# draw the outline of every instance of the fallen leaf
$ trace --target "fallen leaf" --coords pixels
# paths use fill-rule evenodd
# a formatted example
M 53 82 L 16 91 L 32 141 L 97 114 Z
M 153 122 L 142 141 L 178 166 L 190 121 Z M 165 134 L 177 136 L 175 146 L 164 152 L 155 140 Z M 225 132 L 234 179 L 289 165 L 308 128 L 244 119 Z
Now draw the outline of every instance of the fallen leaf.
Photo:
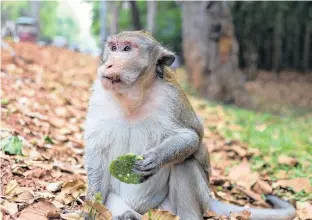
M 65 124 L 66 123 L 64 119 L 53 117 L 52 116 L 49 120 L 50 123 L 54 126 L 58 128 L 62 128 Z
M 13 155 L 23 155 L 22 152 L 23 143 L 21 139 L 17 136 L 13 135 L 14 136 L 10 136 L 4 144 L 3 147 L 3 151 L 6 153 Z
M 73 181 L 70 181 L 64 184 L 60 193 L 56 196 L 56 200 L 65 204 L 68 204 L 76 200 L 78 196 L 80 196 L 85 195 L 86 191 L 86 183 L 84 180 L 80 179 L 77 179 Z
M 34 202 L 35 199 L 34 194 L 31 190 L 27 190 L 27 188 L 25 191 L 17 195 L 16 199 L 15 197 L 14 200 L 15 202 L 26 203 L 30 204 Z
M 16 203 L 7 201 L 8 200 L 4 200 L 1 204 L 2 206 L 8 214 L 13 215 L 18 212 L 18 207 Z
M 285 180 L 281 180 L 277 181 L 274 185 L 276 186 L 287 187 L 291 187 L 294 191 L 299 192 L 303 190 L 307 193 L 311 193 L 312 191 L 312 186 L 308 178 L 292 178 L 294 179 Z
M 166 211 L 158 209 L 153 209 L 151 210 L 150 210 L 146 213 L 143 215 L 142 220 L 180 220 L 180 217 L 174 215 L 168 211 Z
M 241 212 L 237 214 L 233 213 L 231 213 L 230 218 L 230 220 L 249 220 L 251 216 L 251 214 L 248 210 L 245 210 L 241 211 Z
M 272 185 L 270 185 L 266 182 L 262 180 L 258 180 L 252 187 L 252 190 L 259 194 L 271 194 L 273 190 L 271 186 Z
M 60 216 L 56 207 L 51 203 L 47 201 L 43 200 L 42 200 L 37 203 L 29 206 L 25 208 L 25 209 L 21 211 L 19 217 L 18 216 L 17 220 L 47 220 L 52 217 L 55 218 Z
M 308 202 L 301 202 L 297 201 L 296 203 L 297 213 L 301 220 L 305 220 L 312 219 L 312 204 L 311 204 Z
M 242 162 L 238 165 L 233 167 L 230 171 L 228 176 L 229 178 L 229 179 L 233 180 L 239 185 L 243 186 L 247 189 L 251 189 L 250 188 L 259 178 L 259 174 L 251 171 L 251 169 L 248 162 L 246 158 L 244 158 Z
M 100 203 L 96 201 L 86 201 L 84 204 L 84 212 L 89 214 L 92 217 L 96 217 L 97 220 L 110 220 L 112 219 L 112 215 L 110 211 L 103 205 Z
M 237 186 L 237 191 L 238 189 L 241 193 L 242 192 L 254 200 L 259 202 L 259 203 L 265 207 L 269 208 L 271 206 L 268 206 L 268 205 L 261 196 L 261 195 L 258 194 L 248 189 L 244 189 L 243 187 Z
M 20 193 L 20 188 L 16 180 L 11 180 L 7 185 L 5 191 L 5 195 L 8 196 L 13 196 L 17 194 L 19 191 Z
M 292 166 L 294 166 L 298 164 L 297 158 L 296 160 L 295 158 L 283 155 L 280 155 L 278 158 L 278 162 L 281 164 Z
M 61 214 L 61 218 L 67 220 L 83 220 L 84 218 L 84 217 L 83 213 L 80 213 L 75 212 L 71 213 Z

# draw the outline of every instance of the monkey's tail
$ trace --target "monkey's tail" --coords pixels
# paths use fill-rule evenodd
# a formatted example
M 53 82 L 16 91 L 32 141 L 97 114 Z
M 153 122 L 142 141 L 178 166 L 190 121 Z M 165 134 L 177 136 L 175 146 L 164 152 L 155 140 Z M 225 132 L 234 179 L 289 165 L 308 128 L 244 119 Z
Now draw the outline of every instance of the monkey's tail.
M 208 205 L 209 209 L 215 212 L 220 215 L 224 215 L 228 216 L 232 213 L 238 213 L 244 210 L 246 210 L 250 211 L 252 220 L 290 220 L 296 217 L 296 211 L 292 205 L 285 201 L 275 196 L 269 195 L 267 195 L 266 198 L 268 202 L 272 204 L 274 208 L 272 209 L 250 208 L 246 208 L 234 205 L 224 203 L 214 199 L 210 199 L 208 203 Z

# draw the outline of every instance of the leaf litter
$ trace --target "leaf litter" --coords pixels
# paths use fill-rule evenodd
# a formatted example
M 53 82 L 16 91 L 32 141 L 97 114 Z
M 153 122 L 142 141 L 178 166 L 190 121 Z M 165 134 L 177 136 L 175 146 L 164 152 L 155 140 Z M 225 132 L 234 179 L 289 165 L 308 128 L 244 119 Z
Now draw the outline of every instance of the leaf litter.
M 10 151 L 0 152 L 1 166 L 1 217 L 5 219 L 83 219 L 79 212 L 93 209 L 97 219 L 111 219 L 111 212 L 97 200 L 85 201 L 86 191 L 86 175 L 83 165 L 83 124 L 85 119 L 91 85 L 96 75 L 97 58 L 69 51 L 65 49 L 46 46 L 42 47 L 29 43 L 21 43 L 15 44 L 8 42 L 18 54 L 32 61 L 27 63 L 20 60 L 14 61 L 7 51 L 2 50 L 1 63 L 1 142 L 17 136 L 21 142 L 15 139 L 14 146 L 4 147 Z M 243 143 L 223 138 L 218 131 L 221 127 L 227 126 L 231 116 L 227 115 L 221 106 L 207 106 L 204 101 L 194 97 L 189 97 L 198 114 L 204 119 L 205 131 L 205 142 L 211 155 L 212 174 L 211 178 L 212 196 L 221 200 L 240 205 L 247 205 L 251 207 L 269 207 L 262 195 L 268 193 L 278 193 L 285 199 L 289 199 L 296 204 L 298 218 L 305 219 L 311 218 L 311 201 L 294 201 L 294 195 L 303 190 L 311 194 L 311 186 L 308 178 L 289 179 L 285 174 L 279 179 L 272 179 L 264 167 L 258 171 L 253 170 L 249 161 L 252 156 L 262 157 L 262 153 L 258 149 L 252 148 Z M 166 211 L 151 210 L 144 215 L 143 219 L 163 219 L 174 220 L 180 218 Z M 246 211 L 226 218 L 207 210 L 205 219 L 249 219 L 250 213 Z M 293 158 L 280 156 L 279 161 L 287 165 L 294 165 L 298 162 Z M 237 126 L 230 129 L 241 129 Z M 266 129 L 262 126 L 258 129 Z

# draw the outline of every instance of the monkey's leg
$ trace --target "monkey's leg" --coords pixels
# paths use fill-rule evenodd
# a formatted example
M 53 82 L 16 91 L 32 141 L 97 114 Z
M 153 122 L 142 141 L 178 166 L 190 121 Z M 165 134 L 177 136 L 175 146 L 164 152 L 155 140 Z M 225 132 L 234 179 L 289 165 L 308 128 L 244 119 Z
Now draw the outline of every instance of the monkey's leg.
M 203 215 L 207 207 L 203 207 L 203 201 L 201 201 L 202 196 L 209 197 L 209 191 L 207 179 L 207 175 L 196 159 L 194 157 L 190 157 L 182 163 L 172 166 L 170 175 L 169 188 L 169 199 L 175 213 L 183 220 L 199 220 L 203 219 Z
M 111 212 L 115 220 L 116 219 L 121 219 L 119 220 L 128 219 L 136 219 L 136 218 L 140 219 L 141 215 L 129 207 L 121 198 L 121 197 L 111 192 L 109 192 L 106 199 L 105 205 Z

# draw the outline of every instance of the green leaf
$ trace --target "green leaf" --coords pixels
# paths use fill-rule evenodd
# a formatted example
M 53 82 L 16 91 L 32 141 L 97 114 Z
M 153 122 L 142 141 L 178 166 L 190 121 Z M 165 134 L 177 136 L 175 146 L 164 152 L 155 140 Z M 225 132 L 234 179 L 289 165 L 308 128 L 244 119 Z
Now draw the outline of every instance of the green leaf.
M 9 104 L 9 100 L 4 98 L 2 99 L 1 100 L 1 105 L 5 105 Z
M 10 136 L 7 141 L 3 146 L 3 148 L 4 152 L 13 155 L 23 155 L 22 152 L 22 147 L 23 145 L 22 140 L 19 139 L 18 136 Z
M 45 143 L 52 144 L 54 144 L 53 140 L 48 136 L 44 136 L 44 139 Z
M 132 170 L 136 161 L 139 160 L 143 159 L 143 157 L 132 154 L 128 154 L 119 157 L 115 160 L 111 162 L 109 169 L 111 175 L 123 182 L 125 183 L 132 184 L 139 184 L 143 182 L 143 177 L 133 172 Z
M 102 204 L 103 198 L 101 194 L 101 192 L 97 192 L 95 195 L 95 199 L 98 203 Z

